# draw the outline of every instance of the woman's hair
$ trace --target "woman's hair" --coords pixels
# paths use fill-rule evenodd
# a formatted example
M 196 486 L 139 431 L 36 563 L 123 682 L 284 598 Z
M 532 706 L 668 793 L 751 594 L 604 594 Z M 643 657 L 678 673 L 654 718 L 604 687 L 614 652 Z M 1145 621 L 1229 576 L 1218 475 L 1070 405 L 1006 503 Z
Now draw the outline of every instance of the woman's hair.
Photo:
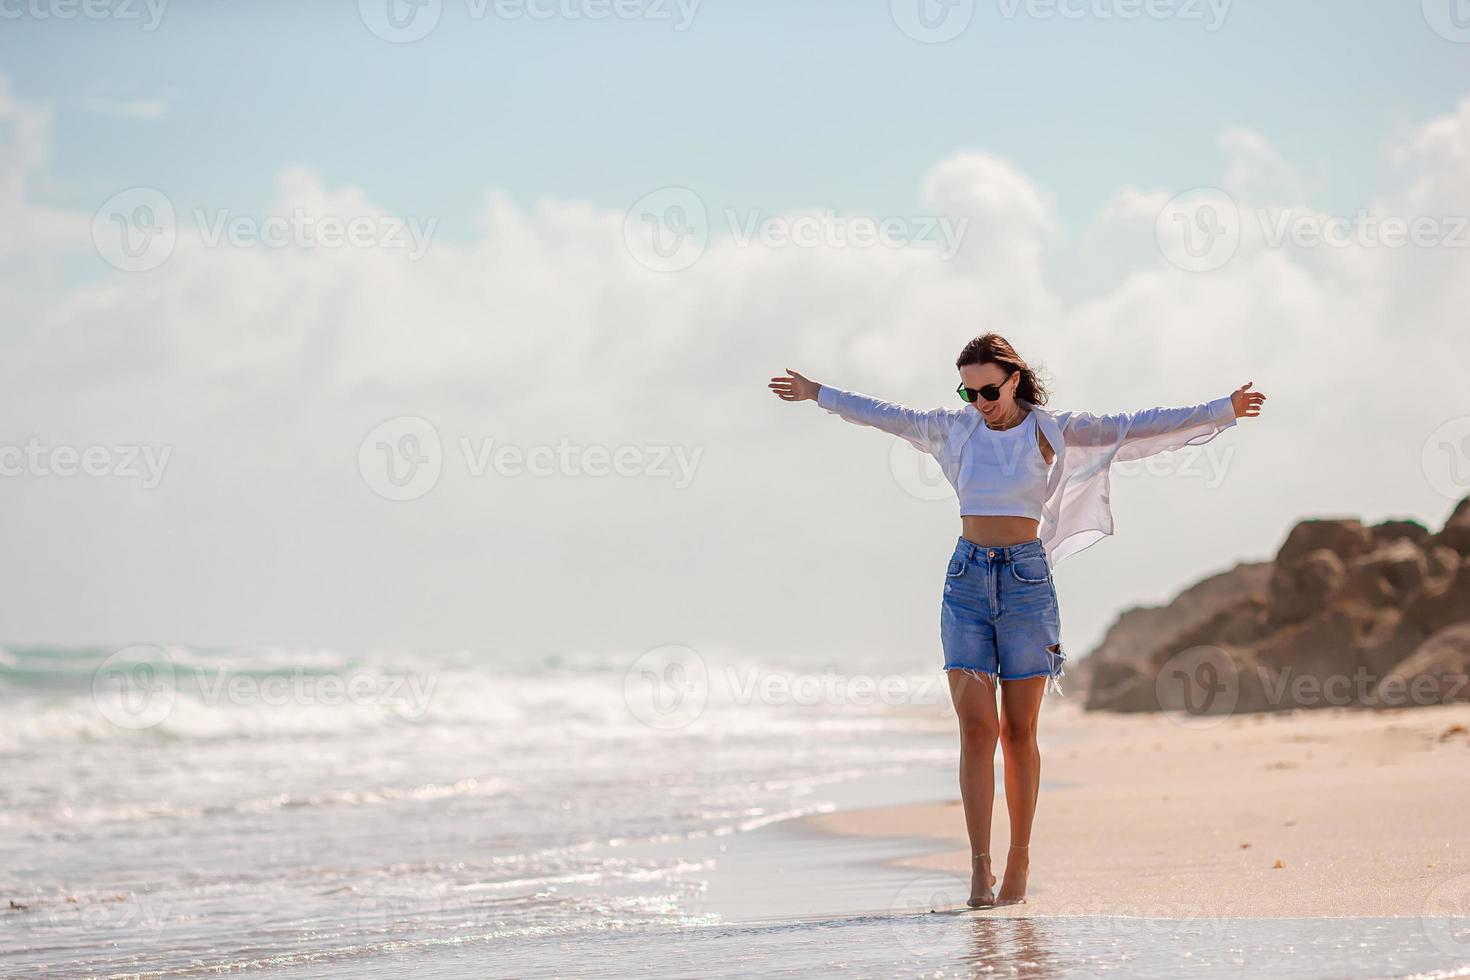
M 1009 342 L 1002 336 L 993 332 L 988 332 L 975 338 L 965 345 L 956 361 L 956 368 L 987 363 L 996 363 L 1008 372 L 1018 371 L 1021 376 L 1016 389 L 1016 397 L 1040 405 L 1046 405 L 1048 393 L 1044 385 L 1035 372 L 1016 352 Z

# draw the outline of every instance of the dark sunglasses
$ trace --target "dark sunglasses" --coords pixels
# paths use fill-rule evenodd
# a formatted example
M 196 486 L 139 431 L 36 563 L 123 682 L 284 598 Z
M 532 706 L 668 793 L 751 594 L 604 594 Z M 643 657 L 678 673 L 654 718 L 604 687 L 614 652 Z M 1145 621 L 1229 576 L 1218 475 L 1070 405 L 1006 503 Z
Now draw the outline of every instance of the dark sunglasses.
M 974 403 L 979 397 L 987 401 L 996 401 L 1000 395 L 1000 390 L 1016 372 L 1012 371 L 998 384 L 985 385 L 978 389 L 966 387 L 962 384 L 955 390 L 966 403 Z

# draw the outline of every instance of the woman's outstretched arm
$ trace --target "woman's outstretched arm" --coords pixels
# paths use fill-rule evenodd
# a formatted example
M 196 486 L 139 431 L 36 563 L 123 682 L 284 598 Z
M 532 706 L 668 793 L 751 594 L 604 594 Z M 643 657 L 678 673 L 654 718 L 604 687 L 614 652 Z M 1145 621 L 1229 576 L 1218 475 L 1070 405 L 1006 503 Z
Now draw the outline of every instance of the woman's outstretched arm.
M 870 426 L 903 438 L 923 451 L 933 453 L 943 440 L 950 413 L 940 408 L 926 412 L 889 402 L 856 392 L 848 391 L 817 383 L 787 368 L 787 376 L 771 378 L 768 387 L 784 401 L 812 400 L 828 411 L 856 424 Z
M 1266 394 L 1249 390 L 1254 382 L 1248 382 L 1230 394 L 1199 405 L 1175 408 L 1152 408 L 1133 413 L 1094 415 L 1090 413 L 1066 413 L 1058 418 L 1067 445 L 1083 447 L 1117 447 L 1121 458 L 1140 458 L 1159 452 L 1207 442 L 1225 428 L 1235 425 L 1237 419 L 1259 416 Z

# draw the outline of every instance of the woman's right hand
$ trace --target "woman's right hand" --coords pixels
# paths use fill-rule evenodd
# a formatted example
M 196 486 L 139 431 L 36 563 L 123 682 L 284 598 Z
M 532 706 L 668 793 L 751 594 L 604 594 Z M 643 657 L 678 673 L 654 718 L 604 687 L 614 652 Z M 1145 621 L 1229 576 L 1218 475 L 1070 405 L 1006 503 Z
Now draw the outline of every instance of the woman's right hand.
M 787 377 L 776 377 L 772 378 L 768 387 L 774 391 L 777 396 L 786 401 L 816 400 L 821 387 L 819 383 L 815 382 L 787 368 Z

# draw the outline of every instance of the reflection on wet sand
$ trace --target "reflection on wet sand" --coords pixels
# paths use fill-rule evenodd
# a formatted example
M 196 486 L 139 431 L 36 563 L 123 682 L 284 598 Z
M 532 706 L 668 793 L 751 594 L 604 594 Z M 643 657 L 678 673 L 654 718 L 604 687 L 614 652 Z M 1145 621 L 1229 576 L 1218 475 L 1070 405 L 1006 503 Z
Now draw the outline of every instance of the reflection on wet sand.
M 967 950 L 961 957 L 961 962 L 970 967 L 972 975 L 1030 978 L 1053 977 L 1062 972 L 1062 963 L 1047 935 L 1046 920 L 1029 918 L 993 918 L 977 914 L 968 925 Z

